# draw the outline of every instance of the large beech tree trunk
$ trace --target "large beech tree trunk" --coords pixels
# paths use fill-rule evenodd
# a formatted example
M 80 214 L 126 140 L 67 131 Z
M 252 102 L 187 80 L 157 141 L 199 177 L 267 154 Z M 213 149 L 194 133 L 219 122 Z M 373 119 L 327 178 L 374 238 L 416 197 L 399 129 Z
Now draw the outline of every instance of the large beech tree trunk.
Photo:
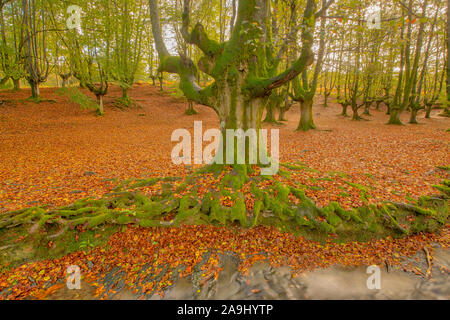
M 210 107 L 218 114 L 223 133 L 227 129 L 257 130 L 261 129 L 262 116 L 272 91 L 292 80 L 305 70 L 314 60 L 312 49 L 316 16 L 321 15 L 316 10 L 316 0 L 307 0 L 302 27 L 302 39 L 303 46 L 298 60 L 283 72 L 277 75 L 272 71 L 278 64 L 277 58 L 273 51 L 270 26 L 270 0 L 239 0 L 236 20 L 230 40 L 224 43 L 219 43 L 209 38 L 203 26 L 198 22 L 190 32 L 190 0 L 184 0 L 184 9 L 181 33 L 186 42 L 197 46 L 204 55 L 198 62 L 198 68 L 216 81 L 205 88 L 201 88 L 196 82 L 198 73 L 197 67 L 191 59 L 183 56 L 171 56 L 166 47 L 162 36 L 158 5 L 157 0 L 149 0 L 150 13 L 155 44 L 160 60 L 159 72 L 177 73 L 180 77 L 180 88 L 188 99 Z M 224 137 L 222 133 L 222 142 L 225 146 Z
M 299 125 L 297 129 L 299 131 L 307 131 L 311 129 L 316 129 L 313 118 L 313 100 L 312 98 L 308 98 L 303 101 L 300 102 L 301 116 Z

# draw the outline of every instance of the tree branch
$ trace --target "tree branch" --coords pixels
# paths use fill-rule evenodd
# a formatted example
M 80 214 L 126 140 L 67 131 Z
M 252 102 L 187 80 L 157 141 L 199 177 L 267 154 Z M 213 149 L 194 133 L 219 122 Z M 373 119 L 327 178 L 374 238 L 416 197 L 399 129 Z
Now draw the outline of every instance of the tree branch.
M 197 23 L 192 32 L 189 32 L 190 18 L 190 0 L 184 0 L 184 8 L 182 18 L 182 24 L 181 33 L 184 39 L 187 43 L 195 45 L 206 55 L 212 57 L 216 56 L 221 50 L 221 45 L 217 42 L 208 38 L 203 26 L 201 23 Z
M 197 69 L 194 63 L 190 58 L 181 56 L 171 56 L 168 51 L 163 40 L 160 26 L 159 11 L 157 0 L 149 0 L 150 14 L 153 36 L 155 40 L 155 45 L 159 55 L 160 63 L 158 70 L 158 72 L 165 72 L 178 74 L 180 77 L 180 87 L 187 99 L 194 101 L 194 102 L 208 106 L 216 110 L 216 104 L 214 92 L 215 88 L 215 83 L 203 89 L 196 83 L 197 73 Z M 187 22 L 183 21 L 183 25 Z
M 267 79 L 261 79 L 257 81 L 253 81 L 246 86 L 253 96 L 264 96 L 270 94 L 271 91 L 282 86 L 286 83 L 292 80 L 300 74 L 310 65 L 314 63 L 314 55 L 312 48 L 314 42 L 313 35 L 315 27 L 315 16 L 316 4 L 315 0 L 308 0 L 304 13 L 303 24 L 302 42 L 303 44 L 300 56 L 297 61 L 294 62 L 293 65 L 282 73 L 274 77 Z

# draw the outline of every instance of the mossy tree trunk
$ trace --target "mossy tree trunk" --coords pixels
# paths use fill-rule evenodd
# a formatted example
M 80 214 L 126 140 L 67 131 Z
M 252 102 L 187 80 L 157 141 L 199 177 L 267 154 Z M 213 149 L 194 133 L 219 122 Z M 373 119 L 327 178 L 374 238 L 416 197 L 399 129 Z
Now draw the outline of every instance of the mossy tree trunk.
M 433 103 L 427 102 L 425 102 L 425 118 L 427 119 L 431 118 L 431 113 L 433 105 Z
M 274 124 L 278 123 L 277 122 L 275 116 L 275 110 L 278 109 L 278 105 L 279 101 L 278 101 L 277 97 L 273 97 L 273 99 L 271 95 L 271 99 L 269 99 L 266 110 L 266 117 L 264 118 L 264 122 Z
M 340 115 L 347 117 L 348 117 L 348 113 L 347 112 L 349 104 L 350 103 L 345 102 L 341 102 L 342 110 L 342 111 Z
M 411 105 L 410 121 L 408 122 L 411 124 L 418 124 L 417 117 L 418 112 L 422 109 L 421 107 L 414 104 L 415 105 Z
M 47 22 L 46 16 L 42 10 L 36 10 L 36 3 L 32 0 L 22 0 L 22 8 L 24 31 L 24 44 L 23 42 L 25 56 L 24 63 L 27 74 L 26 78 L 31 87 L 32 99 L 39 99 L 40 93 L 39 88 L 39 84 L 45 82 L 49 73 L 49 63 L 47 57 L 47 31 L 45 31 Z M 39 28 L 43 29 L 38 32 Z
M 309 96 L 304 99 L 306 100 L 300 101 L 301 117 L 299 125 L 297 129 L 297 131 L 307 131 L 312 129 L 316 129 L 316 125 L 314 124 L 313 115 L 313 98 Z
M 20 79 L 13 79 L 13 90 L 15 91 L 19 91 L 21 87 L 20 84 Z
M 405 75 L 405 66 L 406 62 L 405 55 L 405 34 L 404 36 L 405 30 L 405 10 L 402 10 L 402 25 L 400 37 L 401 41 L 400 42 L 400 69 L 397 84 L 396 91 L 393 99 L 391 103 L 389 103 L 387 111 L 387 115 L 390 115 L 388 123 L 390 125 L 402 125 L 400 118 L 402 112 L 401 107 L 401 102 L 403 83 L 404 85 L 403 79 Z
M 359 109 L 365 104 L 357 105 L 359 104 L 355 101 L 352 101 L 351 106 L 350 104 L 353 113 L 352 118 L 352 120 L 357 121 L 362 120 L 362 118 L 359 114 Z
M 284 101 L 284 105 L 283 106 L 279 108 L 279 116 L 278 121 L 282 122 L 287 121 L 286 117 L 285 116 L 286 112 L 290 110 L 293 104 L 294 103 L 289 100 L 289 96 L 286 94 Z
M 65 88 L 68 80 L 71 76 L 71 73 L 66 73 L 68 74 L 59 74 L 60 78 L 61 76 L 62 82 L 62 88 Z
M 366 101 L 364 105 L 364 110 L 363 114 L 365 115 L 369 115 L 369 116 L 371 115 L 370 110 L 371 107 L 373 102 L 371 101 Z
M 195 104 L 195 102 L 191 100 L 188 100 L 188 109 L 186 111 L 186 115 L 195 115 L 199 113 L 195 110 L 194 106 Z
M 324 96 L 324 102 L 323 107 L 327 108 L 328 106 L 328 98 L 329 98 L 331 94 L 331 90 L 329 91 L 328 92 L 326 87 L 325 89 Z
M 303 45 L 299 58 L 288 68 L 284 71 L 271 77 L 272 67 L 278 63 L 271 39 L 270 16 L 270 0 L 240 0 L 236 20 L 230 40 L 223 43 L 219 43 L 209 38 L 202 24 L 197 23 L 190 32 L 190 0 L 184 0 L 184 8 L 181 32 L 184 39 L 188 44 L 196 45 L 204 55 L 195 66 L 194 61 L 184 56 L 171 56 L 166 47 L 162 36 L 158 5 L 156 0 L 149 0 L 152 30 L 160 60 L 159 72 L 177 73 L 180 77 L 180 88 L 188 99 L 210 107 L 218 114 L 222 131 L 228 129 L 257 130 L 261 129 L 262 116 L 273 90 L 279 88 L 295 78 L 314 62 L 314 56 L 312 49 L 316 16 L 321 15 L 316 10 L 316 0 L 308 0 L 305 7 L 302 32 Z M 202 71 L 212 77 L 215 81 L 207 87 L 202 88 L 196 83 L 198 70 L 197 66 Z
M 103 116 L 104 112 L 103 95 L 101 94 L 97 95 L 96 95 L 99 108 L 98 109 L 98 113 Z
M 38 99 L 40 96 L 40 91 L 39 84 L 36 82 L 28 80 L 31 90 L 31 98 L 36 99 Z
M 416 93 L 416 87 L 418 79 L 418 71 L 422 47 L 423 47 L 423 38 L 426 20 L 421 19 L 418 32 L 414 58 L 411 65 L 411 48 L 413 11 L 412 6 L 413 2 L 410 0 L 406 10 L 408 17 L 408 24 L 406 40 L 404 45 L 405 69 L 405 82 L 402 101 L 394 103 L 393 108 L 398 109 L 396 112 L 392 112 L 388 124 L 401 124 L 400 116 L 403 111 L 410 109 L 414 101 Z M 428 4 L 428 0 L 425 0 L 422 5 L 422 10 L 421 15 L 426 16 L 426 9 Z
M 86 88 L 96 96 L 99 107 L 98 111 L 101 115 L 104 113 L 103 102 L 103 97 L 107 94 L 109 86 L 108 76 L 104 69 L 103 65 L 97 61 L 95 65 L 91 56 L 83 56 L 83 51 L 79 43 L 76 40 L 74 46 L 70 48 L 71 50 L 72 74 L 79 82 L 80 88 Z M 98 78 L 93 78 L 94 70 L 94 66 L 98 70 L 94 73 L 98 74 Z
M 317 91 L 319 75 L 322 69 L 324 57 L 326 41 L 325 36 L 326 21 L 322 18 L 320 28 L 320 38 L 318 55 L 313 75 L 311 81 L 308 80 L 307 68 L 302 73 L 301 80 L 297 78 L 293 81 L 294 96 L 292 95 L 293 101 L 300 101 L 301 116 L 297 131 L 307 131 L 312 129 L 316 129 L 313 118 L 313 112 L 312 110 L 314 102 L 314 97 Z M 324 0 L 323 3 L 324 13 L 327 8 L 327 4 Z
M 164 81 L 163 74 L 164 73 L 160 72 L 158 77 L 159 83 L 159 88 L 161 92 L 164 91 L 163 84 L 163 79 Z
M 127 87 L 122 87 L 122 98 L 125 100 L 129 100 L 129 88 Z

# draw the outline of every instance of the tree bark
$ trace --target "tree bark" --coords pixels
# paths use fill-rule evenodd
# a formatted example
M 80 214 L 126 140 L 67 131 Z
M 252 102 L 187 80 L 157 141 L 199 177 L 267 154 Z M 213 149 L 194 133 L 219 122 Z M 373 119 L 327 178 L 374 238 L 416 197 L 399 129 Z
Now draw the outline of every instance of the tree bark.
M 275 124 L 273 123 L 277 123 L 274 113 L 275 113 L 275 101 L 270 101 L 266 109 L 266 116 L 263 122 Z
M 100 114 L 103 115 L 104 113 L 103 97 L 103 95 L 98 95 L 97 98 L 98 103 L 99 107 L 99 109 L 98 109 Z
M 19 91 L 20 89 L 20 79 L 13 79 L 13 83 L 14 87 L 13 90 L 15 91 Z
M 349 104 L 347 103 L 341 103 L 342 108 L 342 112 L 341 115 L 347 117 L 348 117 L 348 113 L 347 112 Z
M 270 53 L 271 32 L 270 27 L 269 0 L 239 0 L 236 22 L 230 40 L 221 44 L 209 38 L 203 26 L 198 22 L 190 32 L 190 0 L 184 0 L 184 8 L 181 34 L 186 42 L 197 46 L 204 55 L 198 62 L 198 68 L 216 80 L 206 88 L 201 88 L 197 83 L 198 69 L 192 60 L 184 56 L 173 56 L 169 54 L 162 37 L 157 0 L 149 0 L 150 14 L 154 38 L 160 61 L 159 72 L 177 73 L 180 77 L 180 88 L 188 99 L 212 108 L 218 114 L 223 134 L 228 129 L 241 129 L 245 132 L 251 128 L 258 133 L 261 128 L 262 116 L 273 90 L 279 88 L 295 78 L 314 62 L 314 55 L 312 51 L 316 14 L 316 0 L 307 0 L 303 21 L 302 40 L 303 45 L 299 58 L 288 68 L 282 73 L 271 76 L 271 70 L 276 63 L 275 53 Z M 226 140 L 222 133 L 222 142 Z M 225 150 L 228 153 L 236 150 Z M 261 75 L 270 75 L 265 78 Z
M 128 94 L 129 88 L 122 88 L 122 98 L 125 100 L 129 100 L 129 92 Z
M 301 117 L 299 125 L 297 129 L 297 131 L 307 131 L 312 129 L 316 129 L 316 125 L 314 124 L 313 115 L 313 99 L 308 97 L 304 101 L 300 101 Z
M 412 105 L 411 108 L 411 112 L 410 119 L 409 123 L 412 124 L 418 124 L 417 117 L 418 111 L 421 109 L 416 106 Z
M 186 111 L 186 115 L 194 115 L 199 113 L 194 109 L 194 103 L 195 105 L 194 101 L 188 100 L 188 109 Z
M 29 81 L 29 83 L 31 90 L 31 98 L 35 99 L 39 99 L 40 95 L 40 91 L 38 83 L 31 81 Z

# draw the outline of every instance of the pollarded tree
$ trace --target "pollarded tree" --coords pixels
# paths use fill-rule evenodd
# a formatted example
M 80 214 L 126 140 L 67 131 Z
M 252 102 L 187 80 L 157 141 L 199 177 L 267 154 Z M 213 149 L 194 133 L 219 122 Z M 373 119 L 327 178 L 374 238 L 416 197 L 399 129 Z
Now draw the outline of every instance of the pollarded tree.
M 170 55 L 162 37 L 157 0 L 149 0 L 153 34 L 160 61 L 159 71 L 178 74 L 180 78 L 180 88 L 188 99 L 212 108 L 219 116 L 221 133 L 214 139 L 220 139 L 219 148 L 212 165 L 204 167 L 201 172 L 224 172 L 216 190 L 211 190 L 200 200 L 196 192 L 186 195 L 179 201 L 176 222 L 186 220 L 196 223 L 214 220 L 224 223 L 237 220 L 244 226 L 258 225 L 263 217 L 259 217 L 260 212 L 271 211 L 277 220 L 295 216 L 295 210 L 287 195 L 292 194 L 313 206 L 312 202 L 306 199 L 303 191 L 278 183 L 263 190 L 258 187 L 259 178 L 250 179 L 249 175 L 261 168 L 261 175 L 276 174 L 273 170 L 279 164 L 273 159 L 271 168 L 263 167 L 268 163 L 263 133 L 261 138 L 262 117 L 272 92 L 293 80 L 314 62 L 313 44 L 316 19 L 321 16 L 323 8 L 318 11 L 316 0 L 307 0 L 305 4 L 302 25 L 302 47 L 299 57 L 283 72 L 273 75 L 274 66 L 277 62 L 275 49 L 271 42 L 270 0 L 239 0 L 236 20 L 230 40 L 220 43 L 209 38 L 203 25 L 198 22 L 190 32 L 190 0 L 184 0 L 183 21 L 181 31 L 186 42 L 197 46 L 203 53 L 197 64 L 186 57 Z M 208 87 L 202 88 L 196 83 L 198 68 L 215 80 Z M 242 189 L 247 182 L 255 197 L 255 204 L 252 209 L 248 208 Z M 231 208 L 222 205 L 221 200 L 224 195 L 229 196 L 234 204 Z M 243 145 L 239 132 L 245 135 L 252 131 L 251 144 L 245 140 Z M 230 129 L 237 134 L 227 138 Z M 258 165 L 253 166 L 255 155 Z M 253 211 L 253 218 L 247 218 Z M 333 2 L 328 1 L 326 7 Z M 196 174 L 191 178 L 196 179 Z
M 40 95 L 39 88 L 40 83 L 45 82 L 49 73 L 49 64 L 47 50 L 47 32 L 46 28 L 48 19 L 44 6 L 44 2 L 41 0 L 22 0 L 23 30 L 23 41 L 25 56 L 25 60 L 26 78 L 31 88 L 31 94 L 33 99 L 39 99 Z
M 126 106 L 130 105 L 130 101 L 128 93 L 133 84 L 141 62 L 143 51 L 145 31 L 146 6 L 144 6 L 144 0 L 119 0 L 111 3 L 107 1 L 107 9 L 110 14 L 104 17 L 108 22 L 109 26 L 115 31 L 107 31 L 112 33 L 113 37 L 112 58 L 112 63 L 108 71 L 115 81 L 116 80 L 122 89 L 123 93 L 122 98 L 120 102 Z
M 203 26 L 199 22 L 190 32 L 190 0 L 184 0 L 183 24 L 181 30 L 186 42 L 197 46 L 204 54 L 196 66 L 191 59 L 181 56 L 174 56 L 170 55 L 163 40 L 160 25 L 157 0 L 149 0 L 153 34 L 160 59 L 160 71 L 179 74 L 180 78 L 180 88 L 188 99 L 210 107 L 215 110 L 221 123 L 221 128 L 224 134 L 226 129 L 241 129 L 245 131 L 249 129 L 261 129 L 261 119 L 272 92 L 298 76 L 314 61 L 314 55 L 312 49 L 316 18 L 324 11 L 317 11 L 317 5 L 315 0 L 307 0 L 303 15 L 302 47 L 300 56 L 287 70 L 274 76 L 269 76 L 276 54 L 271 43 L 270 10 L 270 0 L 238 0 L 238 8 L 237 17 L 230 40 L 222 43 L 217 42 L 209 38 Z M 204 89 L 196 83 L 198 68 L 216 81 Z M 224 155 L 235 150 L 225 150 Z M 327 8 L 333 1 L 329 1 L 326 5 Z M 221 139 L 226 140 L 223 133 Z
M 320 29 L 320 42 L 318 56 L 311 81 L 308 80 L 308 74 L 306 69 L 303 71 L 301 80 L 297 78 L 294 80 L 293 84 L 295 96 L 293 95 L 293 100 L 300 102 L 301 116 L 297 131 L 307 131 L 311 129 L 316 129 L 314 122 L 312 109 L 318 83 L 319 75 L 322 69 L 326 41 L 325 37 L 326 31 L 325 19 L 322 19 Z M 326 10 L 326 2 L 323 0 L 323 5 Z
M 109 8 L 110 0 L 98 0 L 90 2 L 88 6 L 80 1 L 79 3 L 83 12 L 83 18 L 81 22 L 80 28 L 66 29 L 66 16 L 60 16 L 60 13 L 66 11 L 69 3 L 54 0 L 48 2 L 49 9 L 52 26 L 56 33 L 58 41 L 63 49 L 62 51 L 68 56 L 64 58 L 70 68 L 70 72 L 80 83 L 80 87 L 86 88 L 96 96 L 98 105 L 97 107 L 100 114 L 104 114 L 103 101 L 103 97 L 107 94 L 110 80 L 107 73 L 108 67 L 111 63 L 110 53 L 111 43 L 111 29 L 109 23 Z M 82 31 L 87 29 L 89 32 Z
M 19 9 L 17 6 L 17 1 L 7 0 L 0 0 L 0 28 L 1 32 L 0 49 L 0 65 L 4 75 L 0 82 L 0 84 L 4 84 L 10 79 L 12 79 L 15 91 L 20 89 L 20 79 L 24 77 L 25 73 L 24 70 L 22 48 L 23 48 L 22 37 L 19 18 Z

